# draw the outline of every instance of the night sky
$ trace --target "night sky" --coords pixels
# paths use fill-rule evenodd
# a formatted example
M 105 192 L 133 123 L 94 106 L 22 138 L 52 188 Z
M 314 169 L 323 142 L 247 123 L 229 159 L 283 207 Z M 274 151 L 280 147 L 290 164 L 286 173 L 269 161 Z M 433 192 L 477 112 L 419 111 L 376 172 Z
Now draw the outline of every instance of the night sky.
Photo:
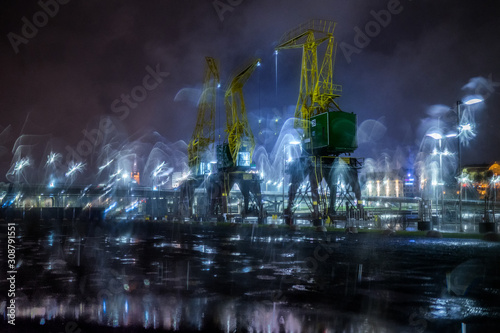
M 441 127 L 451 128 L 448 108 L 456 108 L 456 102 L 470 94 L 482 94 L 486 101 L 473 110 L 476 135 L 463 150 L 463 164 L 486 163 L 500 160 L 500 42 L 500 8 L 497 1 L 369 0 L 359 1 L 337 0 L 252 0 L 132 1 L 128 0 L 96 1 L 63 0 L 21 1 L 7 0 L 1 6 L 0 81 L 0 181 L 11 180 L 6 174 L 19 158 L 29 157 L 31 170 L 42 169 L 51 150 L 61 154 L 61 170 L 80 143 L 80 152 L 90 147 L 81 144 L 100 130 L 91 152 L 83 158 L 88 172 L 96 172 L 99 165 L 115 154 L 136 154 L 141 168 L 146 168 L 151 155 L 185 161 L 185 149 L 194 128 L 206 56 L 219 59 L 222 85 L 226 86 L 232 74 L 253 59 L 262 58 L 262 64 L 245 85 L 245 99 L 257 144 L 272 150 L 278 118 L 278 127 L 293 114 L 298 97 L 301 51 L 285 50 L 278 54 L 277 87 L 274 48 L 283 33 L 310 19 L 327 19 L 337 22 L 335 36 L 338 43 L 335 71 L 335 82 L 343 85 L 343 96 L 337 100 L 342 109 L 358 114 L 359 146 L 355 156 L 377 159 L 387 155 L 395 166 L 408 164 L 419 151 L 424 134 L 442 116 Z M 371 28 L 368 41 L 356 35 L 358 30 L 365 31 Z M 120 96 L 135 93 L 136 99 L 125 102 Z M 257 121 L 260 117 L 267 126 L 259 129 Z M 169 161 L 172 168 L 180 168 L 182 163 Z M 222 98 L 217 112 L 224 114 Z M 222 116 L 218 116 L 218 128 L 223 126 Z M 375 23 L 377 14 L 382 23 Z

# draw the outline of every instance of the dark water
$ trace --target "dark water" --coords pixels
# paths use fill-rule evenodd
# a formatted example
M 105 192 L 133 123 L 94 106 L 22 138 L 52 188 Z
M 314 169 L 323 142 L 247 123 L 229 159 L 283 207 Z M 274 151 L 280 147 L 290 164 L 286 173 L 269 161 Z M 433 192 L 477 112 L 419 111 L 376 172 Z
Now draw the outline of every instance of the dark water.
M 6 245 L 1 247 L 2 276 L 0 301 L 3 318 L 0 329 L 21 332 L 102 332 L 167 331 L 279 332 L 496 332 L 500 324 L 500 244 L 476 240 L 440 239 L 383 236 L 379 234 L 348 234 L 308 230 L 292 231 L 286 228 L 197 225 L 152 222 L 114 223 L 57 221 L 47 222 L 32 221 L 27 223 L 18 220 L 16 246 L 17 269 L 16 280 L 16 327 L 7 324 L 6 308 L 8 283 L 5 276 L 7 255 Z M 7 224 L 2 223 L 2 245 L 6 237 Z

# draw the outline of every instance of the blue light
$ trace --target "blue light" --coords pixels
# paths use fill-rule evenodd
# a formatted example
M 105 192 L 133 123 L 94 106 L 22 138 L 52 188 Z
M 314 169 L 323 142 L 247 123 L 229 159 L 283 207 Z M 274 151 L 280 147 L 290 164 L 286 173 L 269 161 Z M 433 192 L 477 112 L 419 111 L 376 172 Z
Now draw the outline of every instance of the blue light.
M 131 211 L 132 210 L 136 209 L 138 206 L 138 201 L 134 202 L 133 204 L 126 208 L 126 210 L 125 210 L 127 213 Z
M 107 209 L 106 208 L 104 212 L 105 214 L 107 213 L 111 210 L 115 208 L 117 204 L 115 201 L 114 203 L 110 205 Z

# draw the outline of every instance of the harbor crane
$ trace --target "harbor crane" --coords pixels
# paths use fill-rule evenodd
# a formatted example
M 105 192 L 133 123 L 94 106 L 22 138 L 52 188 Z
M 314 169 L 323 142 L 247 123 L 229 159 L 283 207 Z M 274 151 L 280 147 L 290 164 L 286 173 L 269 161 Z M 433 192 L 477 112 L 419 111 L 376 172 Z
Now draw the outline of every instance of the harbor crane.
M 227 141 L 217 147 L 217 173 L 210 175 L 210 182 L 212 197 L 216 199 L 212 203 L 217 215 L 231 215 L 230 206 L 230 191 L 236 183 L 243 197 L 243 205 L 241 209 L 242 217 L 252 215 L 257 217 L 259 222 L 262 222 L 263 217 L 260 185 L 261 181 L 259 174 L 252 165 L 252 158 L 255 147 L 255 140 L 248 121 L 243 93 L 243 88 L 256 68 L 260 63 L 260 59 L 256 59 L 233 77 L 225 93 L 226 129 Z M 252 201 L 253 206 L 249 207 Z
M 354 207 L 361 208 L 361 195 L 357 171 L 362 165 L 362 159 L 340 156 L 344 154 L 350 155 L 357 147 L 357 118 L 355 114 L 343 111 L 336 101 L 342 91 L 342 86 L 333 83 L 333 74 L 336 46 L 333 33 L 336 25 L 334 21 L 320 20 L 312 20 L 284 34 L 278 43 L 276 51 L 287 49 L 302 49 L 302 58 L 299 95 L 296 108 L 294 126 L 301 134 L 303 153 L 301 157 L 291 162 L 288 168 L 290 175 L 290 185 L 288 195 L 288 204 L 283 213 L 285 221 L 289 224 L 293 223 L 293 207 L 300 186 L 306 177 L 309 181 L 311 201 L 308 205 L 311 211 L 310 217 L 315 225 L 320 225 L 325 218 L 335 219 L 340 208 L 337 204 L 337 197 L 346 204 L 346 214 Z M 326 42 L 327 46 L 321 66 L 318 70 L 318 46 Z M 328 189 L 321 187 L 324 179 Z
M 205 76 L 203 89 L 198 106 L 198 112 L 196 124 L 192 136 L 192 138 L 188 145 L 188 165 L 191 171 L 196 175 L 203 174 L 208 170 L 211 159 L 209 152 L 210 146 L 214 144 L 215 140 L 215 122 L 214 122 L 216 110 L 216 91 L 220 83 L 218 67 L 216 60 L 210 57 L 206 57 L 207 66 Z
M 190 141 L 187 148 L 188 156 L 189 176 L 180 184 L 180 192 L 181 214 L 191 216 L 193 213 L 193 203 L 195 190 L 205 183 L 206 178 L 214 166 L 212 162 L 214 158 L 212 151 L 215 141 L 215 124 L 216 102 L 217 89 L 220 85 L 220 79 L 217 61 L 211 57 L 206 57 L 206 66 L 203 89 L 198 104 L 198 110 L 196 124 Z M 202 216 L 206 214 L 207 209 L 203 208 L 201 212 Z

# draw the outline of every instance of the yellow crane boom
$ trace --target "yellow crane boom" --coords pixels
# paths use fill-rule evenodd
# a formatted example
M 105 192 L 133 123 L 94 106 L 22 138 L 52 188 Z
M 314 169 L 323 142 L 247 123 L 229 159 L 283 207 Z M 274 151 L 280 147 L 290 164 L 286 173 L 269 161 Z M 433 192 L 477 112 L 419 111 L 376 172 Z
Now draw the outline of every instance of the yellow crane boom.
M 229 150 L 233 161 L 235 165 L 240 166 L 246 163 L 249 167 L 255 146 L 254 137 L 250 128 L 246 112 L 245 104 L 243 96 L 243 87 L 253 72 L 260 62 L 260 59 L 256 59 L 248 66 L 233 78 L 225 94 L 226 120 Z
M 331 104 L 338 110 L 340 109 L 334 99 L 338 97 L 342 89 L 340 85 L 333 84 L 334 53 L 335 45 L 333 34 L 336 23 L 332 21 L 320 20 L 311 20 L 284 34 L 278 43 L 276 50 L 302 48 L 303 52 L 302 57 L 300 89 L 295 115 L 295 127 L 304 129 L 304 138 L 310 138 L 310 128 L 309 119 L 314 115 L 326 112 Z M 318 71 L 317 49 L 319 45 L 328 40 L 328 43 L 320 70 Z
M 214 121 L 216 109 L 216 90 L 220 84 L 220 80 L 217 62 L 212 57 L 206 57 L 207 67 L 206 67 L 203 90 L 198 105 L 198 112 L 196 125 L 191 140 L 188 145 L 188 164 L 190 168 L 196 175 L 204 172 L 202 162 L 208 162 L 208 154 L 209 147 L 215 142 L 215 123 Z

